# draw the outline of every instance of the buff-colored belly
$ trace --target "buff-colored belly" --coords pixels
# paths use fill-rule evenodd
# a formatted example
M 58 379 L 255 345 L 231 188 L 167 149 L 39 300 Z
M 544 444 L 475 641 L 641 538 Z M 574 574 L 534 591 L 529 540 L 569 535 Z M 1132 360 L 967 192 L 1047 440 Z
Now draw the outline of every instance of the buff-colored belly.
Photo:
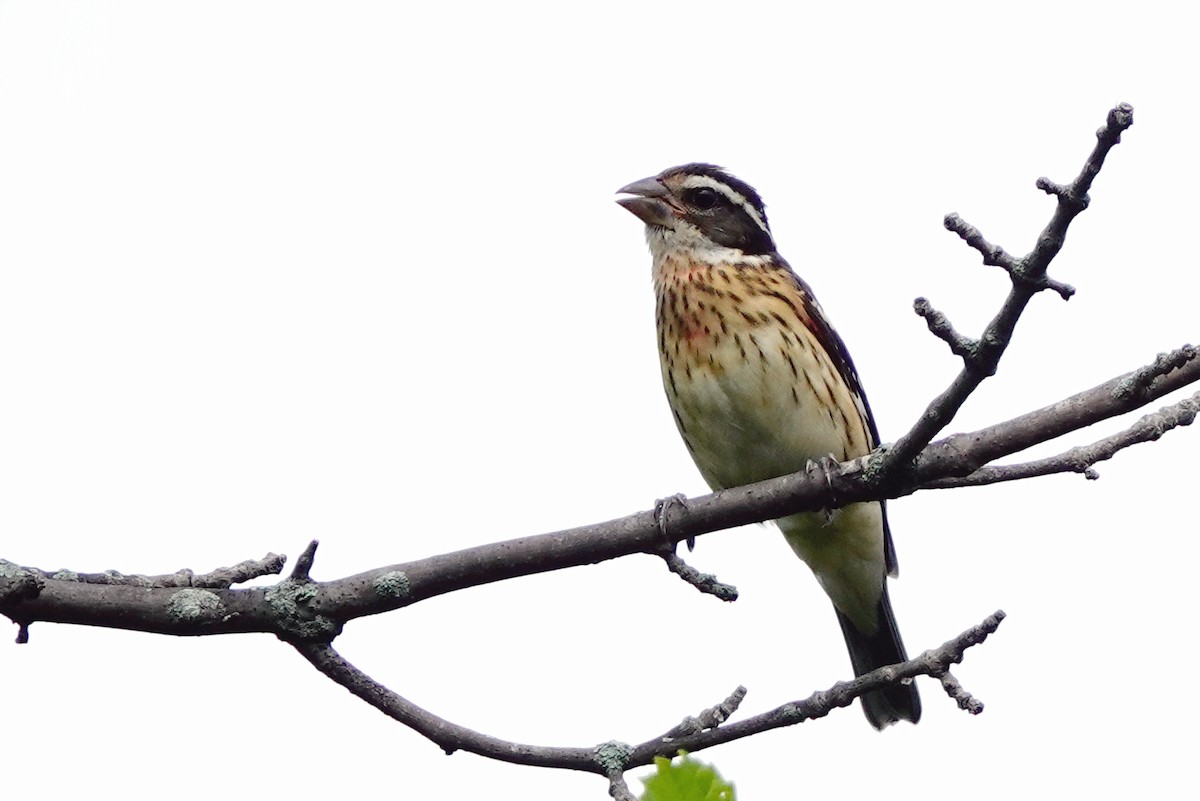
M 714 345 L 695 347 L 680 360 L 663 360 L 664 385 L 682 435 L 704 477 L 714 489 L 735 486 L 802 470 L 809 461 L 831 456 L 840 460 L 850 458 L 855 450 L 865 451 L 864 432 L 848 430 L 848 423 L 863 424 L 843 412 L 842 405 L 854 410 L 846 389 L 826 359 L 821 359 L 801 335 L 765 326 L 748 332 L 737 333 Z
M 660 315 L 660 349 L 664 386 L 682 436 L 705 481 L 714 489 L 738 486 L 803 470 L 809 462 L 830 456 L 841 461 L 869 452 L 870 438 L 861 406 L 817 340 L 799 319 L 789 320 L 774 304 L 773 296 L 740 298 L 744 316 L 717 315 L 703 295 L 676 294 L 673 302 L 687 314 Z M 835 605 L 867 632 L 875 628 L 875 610 L 885 577 L 882 509 L 878 503 L 857 504 L 832 512 L 802 513 L 777 521 L 794 551 L 808 564 Z M 677 294 L 690 287 L 676 283 Z

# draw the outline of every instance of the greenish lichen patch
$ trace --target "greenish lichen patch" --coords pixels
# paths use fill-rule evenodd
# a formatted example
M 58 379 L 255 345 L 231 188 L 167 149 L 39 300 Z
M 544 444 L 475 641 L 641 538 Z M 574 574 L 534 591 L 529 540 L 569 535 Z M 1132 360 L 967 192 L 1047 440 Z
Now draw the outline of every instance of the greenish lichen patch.
M 891 442 L 881 445 L 877 452 L 868 456 L 862 470 L 864 478 L 869 481 L 875 481 L 880 474 L 882 467 L 886 460 L 886 455 L 892 446 Z
M 374 591 L 382 597 L 403 599 L 409 596 L 409 581 L 404 571 L 390 571 L 377 576 L 372 583 Z
M 628 744 L 617 741 L 609 741 L 594 747 L 594 757 L 597 763 L 609 774 L 623 772 L 625 767 L 633 753 L 633 748 Z
M 297 639 L 308 642 L 321 641 L 330 641 L 340 633 L 340 625 L 331 618 L 318 614 L 309 607 L 309 603 L 318 595 L 318 587 L 315 583 L 286 580 L 267 590 L 265 597 L 272 610 L 272 615 L 286 634 Z
M 221 621 L 225 616 L 225 609 L 219 597 L 211 591 L 191 588 L 181 590 L 173 595 L 168 604 L 168 613 L 175 623 L 191 625 L 199 623 L 211 623 Z
M 272 609 L 274 615 L 279 618 L 293 617 L 299 614 L 299 591 L 306 585 L 298 585 L 293 582 L 285 581 L 267 590 L 265 597 Z

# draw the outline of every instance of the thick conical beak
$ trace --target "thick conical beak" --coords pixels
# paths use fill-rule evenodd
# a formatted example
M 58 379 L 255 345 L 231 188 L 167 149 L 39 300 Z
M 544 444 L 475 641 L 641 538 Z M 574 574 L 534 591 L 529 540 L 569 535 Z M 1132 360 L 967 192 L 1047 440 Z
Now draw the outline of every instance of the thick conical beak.
M 634 197 L 619 198 L 616 202 L 628 210 L 648 225 L 670 226 L 676 217 L 674 208 L 670 202 L 670 192 L 658 179 L 653 177 L 639 180 L 622 187 L 617 193 L 633 195 Z

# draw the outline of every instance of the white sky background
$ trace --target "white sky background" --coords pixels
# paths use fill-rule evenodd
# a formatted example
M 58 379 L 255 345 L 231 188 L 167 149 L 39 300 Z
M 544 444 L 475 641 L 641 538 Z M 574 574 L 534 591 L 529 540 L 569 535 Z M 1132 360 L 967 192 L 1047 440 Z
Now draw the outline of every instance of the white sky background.
M 1051 274 L 1080 289 L 1067 305 L 1047 294 L 1033 301 L 997 377 L 975 396 L 951 430 L 968 430 L 1033 409 L 1143 364 L 1159 352 L 1197 338 L 1195 28 L 1157 6 L 931 5 L 925 11 L 847 5 L 788 11 L 782 4 L 607 3 L 588 15 L 564 6 L 450 5 L 413 11 L 393 3 L 0 3 L 0 557 L 45 568 L 155 573 L 209 569 L 322 540 L 314 575 L 320 580 L 476 544 L 621 516 L 674 492 L 707 491 L 678 438 L 660 390 L 647 256 L 639 222 L 612 202 L 616 187 L 687 160 L 722 163 L 762 191 L 781 250 L 812 285 L 854 354 L 886 440 L 900 436 L 958 367 L 909 307 L 924 294 L 973 335 L 1000 304 L 1007 280 L 941 227 L 942 215 L 955 210 L 1013 253 L 1026 253 L 1053 209 L 1033 180 L 1074 178 L 1112 104 L 1133 103 L 1136 123 L 1107 163 Z M 1191 781 L 1197 694 L 1176 671 L 1196 660 L 1194 461 L 1200 431 L 1182 430 L 1100 466 L 1100 482 L 1074 476 L 902 499 L 889 507 L 903 573 L 892 596 L 910 652 L 937 645 L 1000 607 L 1011 616 L 956 672 L 988 710 L 972 719 L 925 680 L 923 722 L 874 733 L 858 709 L 702 753 L 738 785 L 741 798 L 916 798 L 949 786 L 981 799 L 1036 795 L 1179 797 Z M 753 527 L 703 537 L 690 563 L 740 587 L 742 600 L 726 606 L 669 576 L 657 559 L 638 557 L 461 592 L 351 625 L 336 646 L 362 669 L 439 715 L 503 738 L 557 746 L 645 740 L 746 684 L 745 714 L 762 711 L 851 675 L 830 604 L 773 529 Z M 184 639 L 37 624 L 29 646 L 0 645 L 5 796 L 66 794 L 67 786 L 163 790 L 180 799 L 287 791 L 340 796 L 606 798 L 602 779 L 442 753 L 321 677 L 290 649 L 267 636 Z M 1046 454 L 1115 431 L 1131 418 L 1041 449 Z

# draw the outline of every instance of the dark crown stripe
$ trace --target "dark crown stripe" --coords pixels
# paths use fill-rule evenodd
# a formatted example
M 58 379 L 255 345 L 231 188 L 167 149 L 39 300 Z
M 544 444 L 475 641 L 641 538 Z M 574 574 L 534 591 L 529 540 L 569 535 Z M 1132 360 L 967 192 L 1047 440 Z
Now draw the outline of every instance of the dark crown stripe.
M 765 205 L 756 190 L 746 182 L 729 173 L 723 168 L 719 166 L 705 163 L 690 163 L 668 170 L 666 174 L 699 175 L 707 176 L 725 185 L 745 198 L 749 204 L 755 208 L 762 217 L 764 223 L 769 225 L 765 210 Z

